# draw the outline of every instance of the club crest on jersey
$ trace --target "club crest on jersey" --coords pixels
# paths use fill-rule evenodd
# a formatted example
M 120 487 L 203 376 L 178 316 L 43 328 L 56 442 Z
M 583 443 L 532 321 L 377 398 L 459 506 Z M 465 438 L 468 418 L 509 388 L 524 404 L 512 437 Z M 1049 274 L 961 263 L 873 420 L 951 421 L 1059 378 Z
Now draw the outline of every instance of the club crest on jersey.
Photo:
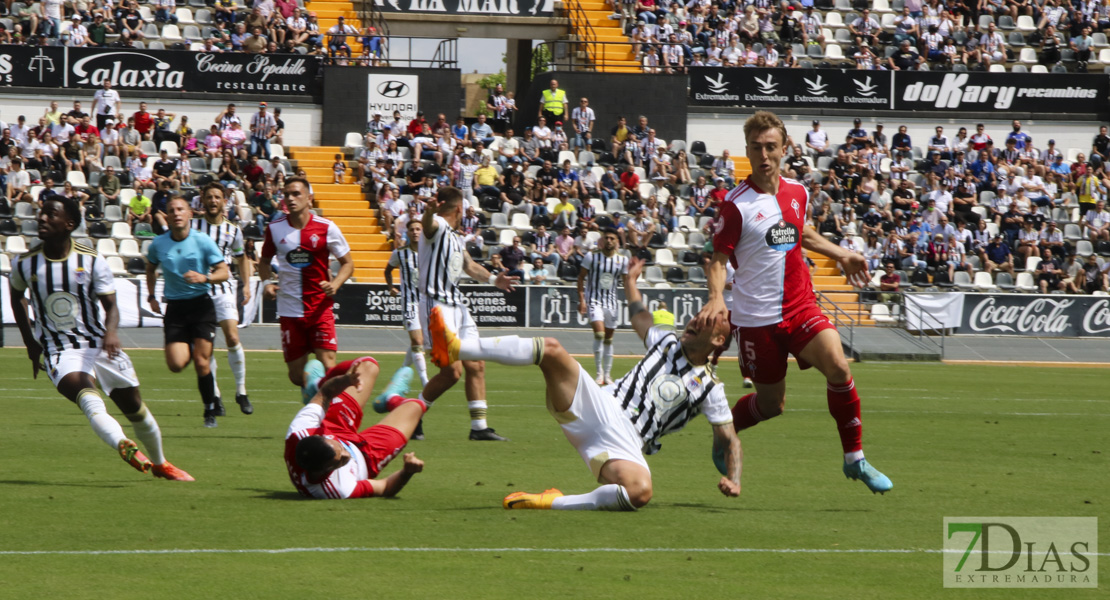
M 796 246 L 799 240 L 799 231 L 797 227 L 791 223 L 780 220 L 777 224 L 768 229 L 765 239 L 769 247 L 780 252 L 788 252 Z
M 791 203 L 791 207 L 792 207 L 795 213 L 797 218 L 801 218 L 800 205 L 796 199 L 792 199 Z
M 83 268 L 79 267 L 74 270 L 74 278 L 75 282 L 79 285 L 84 285 L 87 281 L 87 271 Z
M 724 228 L 725 222 L 723 218 L 719 216 L 715 219 L 714 226 L 714 234 L 715 236 L 721 233 Z
M 310 243 L 310 248 L 314 248 L 318 246 L 319 238 L 318 234 L 314 234 L 309 237 Z

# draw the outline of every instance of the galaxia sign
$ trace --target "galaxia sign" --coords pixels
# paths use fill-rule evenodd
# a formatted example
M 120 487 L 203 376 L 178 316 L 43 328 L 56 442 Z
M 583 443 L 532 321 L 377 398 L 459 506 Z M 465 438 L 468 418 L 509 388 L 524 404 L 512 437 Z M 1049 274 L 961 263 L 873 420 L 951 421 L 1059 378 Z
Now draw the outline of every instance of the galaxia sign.
M 320 65 L 316 59 L 296 54 L 265 54 L 215 53 L 117 48 L 40 48 L 0 47 L 0 84 L 18 86 L 42 87 L 99 88 L 108 80 L 116 89 L 133 91 L 156 90 L 214 93 L 234 93 L 259 92 L 269 95 L 298 95 L 320 99 L 322 88 L 318 75 Z
M 508 16 L 531 17 L 551 17 L 554 13 L 554 0 L 375 0 L 376 7 L 379 11 L 393 13 L 435 13 L 449 15 Z
M 1026 295 L 1008 294 L 990 295 L 968 294 L 965 299 L 959 334 L 1020 335 L 1038 337 L 1110 337 L 1110 301 L 1104 297 L 1050 295 Z

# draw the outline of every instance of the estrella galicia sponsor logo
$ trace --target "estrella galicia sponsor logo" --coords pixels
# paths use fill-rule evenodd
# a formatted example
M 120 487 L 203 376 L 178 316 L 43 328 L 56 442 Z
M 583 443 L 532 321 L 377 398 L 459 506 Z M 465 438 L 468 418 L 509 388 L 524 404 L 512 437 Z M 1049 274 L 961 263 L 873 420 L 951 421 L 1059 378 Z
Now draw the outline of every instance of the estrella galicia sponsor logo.
M 396 99 L 404 97 L 409 93 L 410 89 L 408 85 L 402 82 L 393 80 L 383 82 L 378 85 L 377 90 L 378 94 L 386 98 Z
M 783 220 L 779 220 L 777 224 L 768 229 L 765 238 L 768 246 L 773 249 L 784 253 L 789 251 L 795 247 L 800 239 L 799 230 L 796 226 Z
M 1000 110 L 1010 109 L 1018 99 L 1095 99 L 1099 93 L 1097 89 L 1079 86 L 1062 86 L 1042 87 L 1007 85 L 980 85 L 968 82 L 972 79 L 968 73 L 950 73 L 945 75 L 940 84 L 928 84 L 923 81 L 918 81 L 905 87 L 902 94 L 902 101 L 910 103 L 925 103 L 941 109 L 957 109 L 987 105 Z M 1047 78 L 1033 78 L 1039 83 Z
M 1098 584 L 1098 558 L 1097 517 L 945 517 L 943 529 L 943 586 L 950 588 L 1096 588 Z
M 180 90 L 184 88 L 185 72 L 173 69 L 171 64 L 151 55 L 135 52 L 120 51 L 92 54 L 73 63 L 72 72 L 77 78 L 76 84 L 83 85 L 100 86 L 107 79 L 115 87 L 150 89 L 173 89 Z

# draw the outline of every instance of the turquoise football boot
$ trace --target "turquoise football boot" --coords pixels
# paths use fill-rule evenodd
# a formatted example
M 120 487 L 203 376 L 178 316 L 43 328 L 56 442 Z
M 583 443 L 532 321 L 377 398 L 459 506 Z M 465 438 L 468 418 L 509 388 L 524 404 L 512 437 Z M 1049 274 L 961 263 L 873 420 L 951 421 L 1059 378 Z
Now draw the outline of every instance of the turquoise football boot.
M 389 399 L 396 395 L 405 396 L 407 393 L 415 371 L 410 366 L 402 366 L 393 375 L 389 383 L 379 395 L 373 400 L 372 407 L 375 412 L 380 413 L 384 413 L 388 412 L 387 405 Z
M 855 480 L 862 480 L 873 493 L 877 493 L 884 494 L 892 489 L 893 485 L 890 479 L 873 467 L 865 459 L 861 459 L 851 464 L 844 463 L 843 470 L 846 477 Z
M 304 380 L 305 384 L 302 388 L 302 401 L 305 405 L 310 402 L 316 394 L 318 390 L 320 381 L 326 373 L 323 363 L 316 359 L 312 359 L 306 362 L 304 369 Z

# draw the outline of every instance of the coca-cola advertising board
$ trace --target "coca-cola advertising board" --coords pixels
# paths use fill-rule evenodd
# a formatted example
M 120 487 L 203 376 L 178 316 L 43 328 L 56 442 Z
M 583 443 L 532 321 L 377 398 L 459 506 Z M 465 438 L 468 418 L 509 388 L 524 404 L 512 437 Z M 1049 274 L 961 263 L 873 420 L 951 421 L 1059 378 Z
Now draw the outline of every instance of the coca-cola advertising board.
M 966 294 L 961 323 L 956 333 L 986 335 L 1014 335 L 1036 337 L 1110 337 L 1110 297 L 1050 295 L 988 294 Z

